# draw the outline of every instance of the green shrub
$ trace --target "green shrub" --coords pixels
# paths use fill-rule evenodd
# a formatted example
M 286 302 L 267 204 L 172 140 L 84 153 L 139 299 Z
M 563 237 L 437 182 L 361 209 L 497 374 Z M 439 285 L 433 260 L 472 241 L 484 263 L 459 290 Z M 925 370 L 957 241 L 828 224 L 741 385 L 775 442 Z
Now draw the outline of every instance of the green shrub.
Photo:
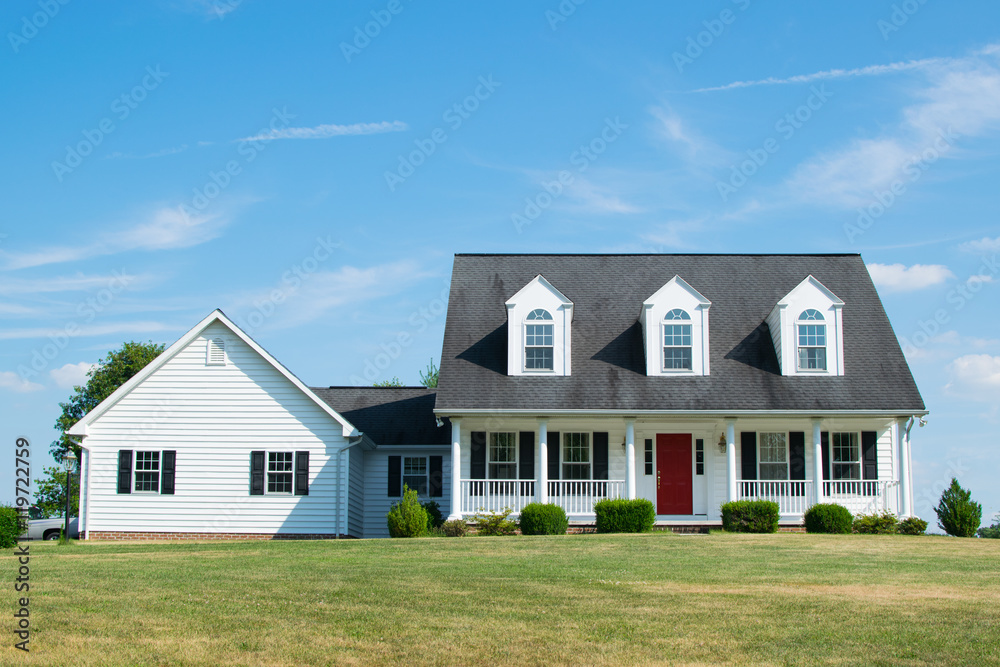
M 743 500 L 725 503 L 721 506 L 723 527 L 726 531 L 750 533 L 777 533 L 780 515 L 778 504 L 772 501 L 754 500 Z
M 428 516 L 428 530 L 429 532 L 434 529 L 440 528 L 444 522 L 444 518 L 441 511 L 439 503 L 432 500 L 422 503 L 422 505 Z
M 644 499 L 627 500 L 623 499 L 605 499 L 594 503 L 594 509 L 596 516 L 596 529 L 598 533 L 638 533 L 649 532 L 652 528 L 655 521 L 655 510 L 651 501 Z
M 854 519 L 853 532 L 860 534 L 895 534 L 897 530 L 898 519 L 895 515 L 887 511 L 880 513 L 874 513 L 870 515 L 859 515 Z
M 441 529 L 446 537 L 465 537 L 468 531 L 468 527 L 465 521 L 461 519 L 456 519 L 443 522 Z
M 521 510 L 519 521 L 521 532 L 525 535 L 561 535 L 566 533 L 568 528 L 568 521 L 565 511 L 560 506 L 553 504 L 530 503 Z
M 849 534 L 852 530 L 853 517 L 848 509 L 840 505 L 831 503 L 813 505 L 806 513 L 804 517 L 805 528 L 808 533 Z
M 427 532 L 428 524 L 427 511 L 420 504 L 416 490 L 410 489 L 404 484 L 403 491 L 403 498 L 392 506 L 387 516 L 388 529 L 391 537 L 419 537 Z
M 1000 539 L 1000 514 L 995 517 L 996 522 L 992 526 L 980 528 L 977 533 L 980 538 Z
M 477 534 L 487 536 L 494 536 L 513 535 L 517 530 L 518 526 L 517 522 L 508 518 L 512 511 L 511 507 L 506 507 L 499 512 L 487 512 L 482 508 L 472 518 L 473 522 L 477 524 Z
M 938 526 L 949 535 L 960 537 L 974 537 L 981 523 L 982 513 L 981 505 L 971 500 L 971 492 L 962 488 L 954 477 L 952 479 L 950 487 L 943 492 L 939 504 L 935 509 L 938 519 Z
M 908 517 L 899 522 L 897 529 L 897 533 L 905 535 L 922 535 L 925 533 L 928 523 L 918 517 Z
M 26 526 L 24 515 L 13 506 L 4 504 L 0 506 L 0 549 L 5 549 L 12 548 L 17 544 L 19 537 L 26 531 Z

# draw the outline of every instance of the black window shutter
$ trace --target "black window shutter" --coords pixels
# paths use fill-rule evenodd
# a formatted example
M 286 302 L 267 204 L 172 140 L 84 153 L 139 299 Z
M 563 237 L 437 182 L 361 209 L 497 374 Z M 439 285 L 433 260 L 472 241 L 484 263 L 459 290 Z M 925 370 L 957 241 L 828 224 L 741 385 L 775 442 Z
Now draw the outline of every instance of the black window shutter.
M 606 432 L 595 432 L 593 435 L 593 479 L 598 480 L 607 480 L 609 472 L 608 469 L 608 448 L 609 434 Z
M 474 431 L 471 434 L 470 461 L 470 479 L 486 479 L 486 458 L 487 454 L 486 437 L 486 432 Z
M 118 488 L 117 492 L 120 494 L 130 494 L 131 492 L 133 450 L 119 450 L 118 483 Z
M 757 443 L 756 432 L 741 432 L 741 456 L 742 480 L 757 480 Z
M 443 456 L 429 456 L 429 497 L 443 497 Z
M 863 480 L 878 480 L 877 461 L 877 432 L 861 432 Z
M 388 456 L 388 497 L 400 497 L 402 492 L 402 477 L 401 456 Z
M 519 432 L 519 479 L 524 480 L 532 480 L 535 476 L 535 432 Z
M 160 494 L 173 495 L 175 490 L 176 451 L 172 450 L 167 450 L 162 452 L 162 462 Z
M 309 451 L 297 451 L 295 454 L 295 470 L 294 477 L 295 495 L 309 495 Z
M 560 446 L 560 432 L 548 432 L 548 439 L 547 455 L 548 459 L 548 479 L 553 480 L 560 480 L 560 454 L 559 450 Z
M 829 432 L 821 432 L 821 439 L 822 460 L 823 472 L 823 480 L 831 480 L 830 446 L 829 439 Z
M 805 450 L 805 432 L 789 432 L 789 476 L 790 480 L 806 480 Z
M 264 451 L 251 451 L 251 482 L 250 495 L 264 495 L 264 477 L 265 461 L 266 455 Z

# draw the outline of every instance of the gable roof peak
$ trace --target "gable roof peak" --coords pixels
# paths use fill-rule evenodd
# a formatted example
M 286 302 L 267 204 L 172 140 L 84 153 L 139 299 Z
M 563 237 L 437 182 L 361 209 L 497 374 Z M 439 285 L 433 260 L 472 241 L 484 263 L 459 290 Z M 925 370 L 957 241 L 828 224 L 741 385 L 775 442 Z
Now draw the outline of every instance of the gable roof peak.
M 779 301 L 775 306 L 787 306 L 791 301 L 794 296 L 802 290 L 811 287 L 817 290 L 825 296 L 835 306 L 843 306 L 845 302 L 836 295 L 811 274 L 810 274 Z
M 537 286 L 540 286 L 552 294 L 566 306 L 573 307 L 573 302 L 569 300 L 566 296 L 549 282 L 543 275 L 539 273 L 505 302 L 505 304 L 508 308 L 516 304 L 523 294 L 531 290 Z
M 711 301 L 709 300 L 680 276 L 675 274 L 672 278 L 653 294 L 643 302 L 643 306 L 648 308 L 654 305 L 664 295 L 668 292 L 675 289 L 681 289 L 689 294 L 697 300 L 701 306 L 711 306 Z

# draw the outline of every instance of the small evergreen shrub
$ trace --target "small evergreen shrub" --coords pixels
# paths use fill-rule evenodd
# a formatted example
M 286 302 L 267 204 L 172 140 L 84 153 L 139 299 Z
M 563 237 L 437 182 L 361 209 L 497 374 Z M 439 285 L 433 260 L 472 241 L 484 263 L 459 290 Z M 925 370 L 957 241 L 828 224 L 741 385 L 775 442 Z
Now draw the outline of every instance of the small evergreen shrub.
M 854 519 L 853 532 L 860 534 L 895 534 L 897 530 L 898 519 L 895 515 L 887 511 L 880 513 L 875 513 L 868 515 L 859 515 Z
M 432 500 L 422 503 L 422 505 L 428 516 L 428 532 L 441 527 L 444 522 L 444 518 L 441 511 L 439 503 Z
M 754 500 L 743 500 L 725 503 L 721 506 L 723 527 L 725 531 L 749 533 L 772 533 L 777 532 L 780 517 L 778 504 L 772 501 Z
M 508 518 L 513 511 L 510 507 L 506 507 L 499 512 L 486 512 L 482 507 L 478 513 L 473 516 L 473 521 L 477 526 L 477 534 L 487 536 L 496 536 L 513 535 L 517 530 L 518 526 L 517 522 Z
M 530 503 L 521 510 L 519 521 L 521 533 L 525 535 L 561 535 L 566 533 L 568 528 L 568 521 L 565 511 L 557 505 L 553 504 Z
M 849 510 L 841 505 L 830 503 L 812 505 L 803 517 L 807 533 L 850 534 L 852 529 L 853 518 Z
M 4 549 L 13 548 L 17 543 L 19 538 L 25 531 L 27 527 L 23 515 L 13 506 L 4 504 L 0 506 L 0 549 Z
M 392 506 L 387 516 L 387 522 L 390 536 L 394 538 L 419 537 L 427 532 L 428 526 L 428 519 L 427 512 L 419 502 L 416 490 L 410 489 L 404 484 L 403 491 L 403 498 Z
M 950 487 L 944 491 L 938 505 L 935 509 L 938 519 L 938 526 L 949 535 L 960 537 L 974 537 L 981 523 L 982 513 L 981 505 L 971 500 L 971 492 L 962 488 L 954 477 L 952 479 Z
M 598 533 L 638 533 L 649 532 L 652 528 L 655 521 L 655 510 L 651 501 L 644 499 L 627 500 L 623 499 L 605 499 L 594 503 L 594 509 L 596 516 L 596 529 Z
M 908 517 L 899 522 L 897 529 L 897 533 L 905 535 L 922 535 L 925 533 L 928 523 L 918 517 Z
M 446 521 L 442 524 L 441 529 L 446 537 L 465 537 L 468 531 L 468 527 L 465 521 L 461 519 L 452 520 Z

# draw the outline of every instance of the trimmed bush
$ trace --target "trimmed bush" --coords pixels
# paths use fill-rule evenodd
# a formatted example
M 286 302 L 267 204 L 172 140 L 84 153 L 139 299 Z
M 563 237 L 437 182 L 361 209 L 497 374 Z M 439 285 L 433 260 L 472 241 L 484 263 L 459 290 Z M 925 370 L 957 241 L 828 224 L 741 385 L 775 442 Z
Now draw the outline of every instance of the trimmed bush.
M 853 532 L 860 534 L 895 534 L 897 530 L 898 519 L 895 515 L 887 511 L 880 513 L 874 513 L 870 515 L 859 515 L 854 519 Z
M 598 533 L 638 533 L 649 532 L 652 528 L 655 521 L 655 510 L 651 501 L 644 499 L 627 500 L 623 499 L 605 499 L 594 503 L 594 509 L 596 516 L 596 529 Z
M 517 522 L 508 518 L 513 510 L 509 507 L 505 507 L 501 512 L 486 512 L 482 507 L 477 514 L 473 516 L 473 522 L 477 524 L 477 534 L 485 536 L 496 536 L 513 535 L 517 530 L 518 526 Z
M 434 529 L 440 528 L 444 522 L 444 518 L 441 511 L 439 503 L 433 500 L 422 503 L 422 505 L 428 516 L 428 530 L 429 532 Z
M 530 503 L 521 510 L 519 521 L 521 533 L 525 535 L 562 535 L 566 533 L 568 528 L 568 521 L 565 511 L 557 505 L 553 504 Z
M 938 526 L 949 535 L 960 537 L 974 537 L 981 523 L 982 513 L 981 505 L 971 500 L 971 492 L 962 488 L 954 477 L 950 487 L 944 491 L 935 512 L 938 518 Z
M 0 505 L 0 549 L 5 549 L 12 548 L 17 544 L 19 537 L 23 534 L 26 529 L 26 524 L 23 516 L 14 506 L 6 505 Z
M 725 531 L 749 533 L 777 533 L 779 521 L 779 507 L 777 503 L 771 501 L 755 500 L 743 500 L 726 503 L 721 506 L 723 527 Z
M 427 512 L 419 502 L 416 490 L 410 489 L 404 484 L 403 491 L 403 498 L 392 506 L 387 516 L 387 522 L 390 536 L 394 538 L 419 537 L 427 532 L 428 526 L 428 517 Z
M 830 503 L 812 505 L 803 517 L 807 533 L 850 534 L 852 529 L 853 518 L 849 510 L 841 505 Z
M 897 529 L 897 533 L 905 535 L 922 535 L 925 533 L 928 523 L 918 517 L 909 517 L 899 522 Z
M 468 531 L 468 527 L 465 521 L 460 519 L 446 521 L 442 524 L 441 529 L 446 537 L 465 537 Z

